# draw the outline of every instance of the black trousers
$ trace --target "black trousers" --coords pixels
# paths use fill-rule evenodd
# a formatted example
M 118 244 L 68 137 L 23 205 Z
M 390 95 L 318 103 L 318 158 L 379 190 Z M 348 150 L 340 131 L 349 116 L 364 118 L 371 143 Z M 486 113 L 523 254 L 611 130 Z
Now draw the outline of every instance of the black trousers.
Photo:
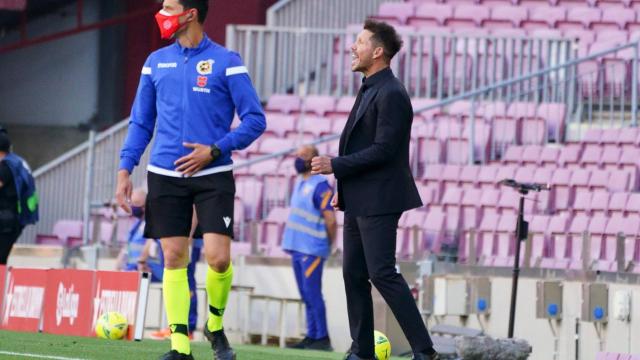
M 373 334 L 374 328 L 371 283 L 377 288 L 392 311 L 414 352 L 424 352 L 433 346 L 431 339 L 417 307 L 416 303 L 404 278 L 395 269 L 396 234 L 400 214 L 360 217 L 350 216 L 347 212 L 344 222 L 344 238 L 343 276 L 345 283 L 351 337 L 353 341 L 351 351 L 363 359 L 374 359 L 374 343 Z
M 6 265 L 8 257 L 14 244 L 17 240 L 21 234 L 23 227 L 19 225 L 16 230 L 11 232 L 0 232 L 0 265 Z

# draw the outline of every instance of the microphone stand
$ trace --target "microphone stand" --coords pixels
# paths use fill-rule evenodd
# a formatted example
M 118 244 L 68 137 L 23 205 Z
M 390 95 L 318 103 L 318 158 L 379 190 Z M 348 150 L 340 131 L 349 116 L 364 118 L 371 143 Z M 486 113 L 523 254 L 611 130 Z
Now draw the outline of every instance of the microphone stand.
M 511 187 L 520 193 L 519 205 L 516 229 L 516 246 L 514 260 L 510 309 L 508 332 L 508 338 L 513 338 L 514 332 L 515 315 L 516 311 L 517 292 L 520 270 L 520 256 L 521 242 L 526 240 L 528 236 L 528 222 L 524 220 L 524 203 L 525 197 L 530 191 L 534 191 L 538 192 L 544 190 L 549 190 L 548 186 L 540 184 L 519 183 L 514 180 L 509 179 L 501 180 L 499 184 Z

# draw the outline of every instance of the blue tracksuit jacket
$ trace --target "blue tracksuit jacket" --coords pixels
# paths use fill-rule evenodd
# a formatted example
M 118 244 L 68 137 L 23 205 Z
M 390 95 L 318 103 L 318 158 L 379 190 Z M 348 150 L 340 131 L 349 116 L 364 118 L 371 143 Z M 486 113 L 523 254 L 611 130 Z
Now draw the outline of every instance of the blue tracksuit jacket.
M 138 163 L 156 129 L 156 133 L 148 170 L 158 174 L 180 177 L 181 173 L 175 172 L 174 161 L 193 150 L 182 146 L 183 142 L 206 144 L 215 144 L 221 149 L 222 155 L 194 176 L 229 170 L 232 164 L 231 152 L 248 146 L 263 133 L 266 126 L 265 117 L 260 102 L 247 71 L 239 55 L 213 42 L 206 36 L 196 48 L 183 48 L 178 42 L 153 52 L 147 59 L 143 67 L 139 85 L 131 114 L 128 133 L 120 155 L 120 168 L 131 172 Z M 242 124 L 233 131 L 229 130 L 236 110 Z

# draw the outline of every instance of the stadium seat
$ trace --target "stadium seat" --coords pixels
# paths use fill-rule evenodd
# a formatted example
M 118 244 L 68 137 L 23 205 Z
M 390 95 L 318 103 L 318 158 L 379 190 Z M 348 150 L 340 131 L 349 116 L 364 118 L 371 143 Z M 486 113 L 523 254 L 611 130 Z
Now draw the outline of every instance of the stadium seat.
M 301 108 L 304 109 L 304 112 L 317 114 L 315 115 L 319 116 L 324 116 L 331 113 L 335 111 L 336 105 L 336 98 L 332 96 L 320 95 L 309 95 L 303 99 L 303 102 Z
M 463 194 L 461 203 L 462 207 L 462 225 L 464 230 L 473 229 L 480 223 L 480 219 L 482 215 L 481 208 L 479 205 L 479 200 L 482 195 L 482 190 L 478 189 L 466 189 Z
M 450 4 L 428 3 L 424 3 L 417 6 L 415 11 L 415 15 L 408 17 L 408 25 L 419 27 L 436 26 L 440 26 L 444 25 L 445 20 L 453 16 L 453 8 Z
M 604 271 L 610 271 L 611 264 L 607 257 L 606 258 L 605 231 L 607 226 L 608 218 L 601 216 L 595 216 L 590 219 L 588 229 L 590 239 L 589 258 L 589 265 L 593 270 Z M 613 247 L 613 258 L 615 261 L 615 241 Z
M 568 210 L 571 210 L 574 216 L 589 216 L 590 212 L 592 197 L 592 192 L 588 191 L 577 191 L 575 194 L 575 200 L 572 207 Z
M 415 15 L 415 6 L 413 3 L 391 2 L 386 3 L 382 3 L 379 7 L 377 15 L 371 17 L 374 19 L 381 21 L 385 21 L 392 25 L 401 25 L 406 24 L 409 18 Z
M 475 256 L 478 257 L 479 263 L 486 266 L 492 266 L 495 255 L 495 238 L 500 216 L 494 213 L 484 213 L 482 220 L 477 231 L 476 249 L 477 253 Z M 467 254 L 468 258 L 474 254 Z
M 264 111 L 271 112 L 279 112 L 284 114 L 288 114 L 294 112 L 300 112 L 301 101 L 300 97 L 295 95 L 279 94 L 275 94 L 270 96 Z
M 515 232 L 517 221 L 517 216 L 515 213 L 501 214 L 496 231 L 496 252 L 493 261 L 493 266 L 502 267 L 512 266 L 514 263 L 515 241 Z M 521 264 L 524 259 L 521 258 Z
M 569 218 L 565 216 L 552 216 L 549 221 L 549 225 L 548 229 L 550 250 L 548 257 L 541 258 L 540 267 L 547 268 L 566 268 L 568 264 L 566 260 L 568 254 L 570 250 L 566 232 L 569 224 Z
M 478 180 L 478 173 L 482 167 L 478 166 L 468 165 L 462 167 L 460 173 L 460 181 L 462 188 L 466 189 L 470 189 L 475 188 Z
M 566 210 L 572 202 L 572 189 L 570 186 L 571 172 L 569 169 L 557 168 L 553 173 L 550 183 L 552 186 L 552 198 L 551 211 Z
M 531 235 L 531 250 L 529 262 L 529 267 L 540 267 L 542 260 L 550 255 L 551 251 L 548 236 L 548 232 L 550 217 L 546 215 L 534 215 L 530 222 L 529 231 Z
M 261 225 L 258 229 L 259 232 L 258 237 L 260 244 L 263 250 L 279 247 L 282 241 L 283 231 L 289 215 L 289 208 L 277 207 L 271 210 L 266 218 L 262 221 Z
M 558 21 L 566 20 L 566 9 L 549 6 L 538 6 L 530 9 L 528 19 L 522 22 L 521 26 L 528 30 L 540 28 L 555 28 Z

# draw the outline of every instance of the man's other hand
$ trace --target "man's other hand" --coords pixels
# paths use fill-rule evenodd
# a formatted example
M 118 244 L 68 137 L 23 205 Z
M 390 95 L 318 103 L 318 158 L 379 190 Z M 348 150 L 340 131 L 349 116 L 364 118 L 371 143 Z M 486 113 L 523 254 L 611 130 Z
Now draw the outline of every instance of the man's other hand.
M 192 176 L 214 160 L 211 155 L 211 146 L 194 143 L 183 143 L 183 146 L 194 150 L 191 153 L 178 159 L 173 164 L 177 166 L 176 171 L 180 172 L 188 177 Z
M 117 178 L 116 194 L 115 195 L 117 204 L 125 211 L 130 214 L 131 212 L 130 204 L 133 187 L 129 174 L 127 170 L 122 169 L 118 171 Z
M 322 174 L 327 175 L 333 173 L 331 162 L 331 158 L 324 156 L 317 156 L 312 158 L 311 165 L 311 174 L 315 175 Z

